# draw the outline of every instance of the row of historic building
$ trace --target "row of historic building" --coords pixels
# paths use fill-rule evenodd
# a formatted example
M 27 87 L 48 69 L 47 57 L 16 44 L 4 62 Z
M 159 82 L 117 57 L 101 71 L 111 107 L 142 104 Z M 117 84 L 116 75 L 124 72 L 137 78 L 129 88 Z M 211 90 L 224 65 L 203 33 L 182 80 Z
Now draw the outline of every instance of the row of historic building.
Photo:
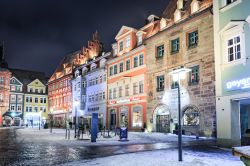
M 47 79 L 44 73 L 17 69 L 9 69 L 4 57 L 4 52 L 2 51 L 0 55 L 1 59 L 0 64 L 1 68 L 0 69 L 0 126 L 16 126 L 25 125 L 34 127 L 35 126 L 44 125 L 48 117 L 48 110 L 47 83 Z
M 173 132 L 176 128 L 178 113 L 178 97 L 177 88 L 180 87 L 180 96 L 183 128 L 186 134 L 191 134 L 217 137 L 218 143 L 228 146 L 241 144 L 242 139 L 246 131 L 250 126 L 250 65 L 249 61 L 250 51 L 250 1 L 246 0 L 171 0 L 161 16 L 150 15 L 143 27 L 137 28 L 122 26 L 116 36 L 110 52 L 103 52 L 103 46 L 96 32 L 93 36 L 93 39 L 88 42 L 87 46 L 65 57 L 60 63 L 48 81 L 48 111 L 57 126 L 64 126 L 67 120 L 90 125 L 92 113 L 98 113 L 100 125 L 109 128 L 126 126 L 130 130 L 139 131 L 144 128 L 151 132 Z M 188 72 L 177 76 L 171 74 L 180 69 Z

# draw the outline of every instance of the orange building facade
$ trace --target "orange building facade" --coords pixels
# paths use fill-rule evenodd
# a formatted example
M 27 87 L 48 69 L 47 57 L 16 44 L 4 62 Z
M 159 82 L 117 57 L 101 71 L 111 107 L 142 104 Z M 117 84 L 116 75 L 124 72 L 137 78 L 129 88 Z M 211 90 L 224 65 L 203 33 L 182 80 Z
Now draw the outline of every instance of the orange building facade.
M 66 117 L 70 122 L 73 116 L 72 113 L 73 100 L 72 102 L 72 90 L 71 81 L 73 78 L 73 70 L 77 67 L 86 63 L 89 59 L 93 59 L 97 54 L 102 51 L 102 45 L 99 40 L 99 37 L 97 32 L 95 32 L 91 41 L 88 41 L 88 43 L 87 47 L 83 47 L 82 49 L 71 54 L 70 54 L 64 58 L 58 66 L 56 70 L 51 77 L 48 82 L 48 94 L 50 118 L 53 118 L 54 124 L 54 126 L 59 127 L 65 126 Z
M 147 99 L 147 93 L 146 62 L 146 54 L 145 47 L 143 43 L 144 40 L 157 32 L 159 28 L 159 22 L 154 16 L 150 16 L 148 20 L 150 22 L 145 26 L 139 30 L 129 27 L 123 26 L 115 38 L 117 42 L 112 45 L 113 51 L 113 57 L 107 63 L 108 74 L 107 81 L 108 98 L 107 103 L 107 122 L 106 126 L 111 129 L 117 127 L 126 127 L 130 130 L 138 131 L 146 127 Z
M 2 68 L 0 68 L 0 126 L 4 125 L 3 124 L 3 119 L 2 115 L 6 112 L 7 112 L 9 108 L 9 104 L 10 88 L 10 82 L 11 72 L 9 70 Z

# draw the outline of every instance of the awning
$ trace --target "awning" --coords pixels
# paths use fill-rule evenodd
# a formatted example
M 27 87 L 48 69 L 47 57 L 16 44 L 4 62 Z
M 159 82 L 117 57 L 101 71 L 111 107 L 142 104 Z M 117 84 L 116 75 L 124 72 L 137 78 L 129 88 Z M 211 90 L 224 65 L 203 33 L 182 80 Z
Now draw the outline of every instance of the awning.
M 8 111 L 6 112 L 2 115 L 3 117 L 8 116 L 13 118 L 18 117 L 22 118 L 23 117 L 23 113 L 21 112 L 12 112 Z

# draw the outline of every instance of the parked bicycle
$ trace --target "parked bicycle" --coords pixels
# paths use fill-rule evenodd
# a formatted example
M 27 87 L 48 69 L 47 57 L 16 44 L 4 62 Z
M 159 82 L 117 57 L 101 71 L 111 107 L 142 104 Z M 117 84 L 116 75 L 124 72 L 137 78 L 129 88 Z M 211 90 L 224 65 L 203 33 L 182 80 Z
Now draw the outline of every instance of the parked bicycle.
M 116 128 L 115 128 L 111 130 L 103 128 L 103 129 L 98 131 L 97 136 L 97 138 L 102 138 L 100 137 L 106 138 L 110 138 L 118 136 L 119 138 L 120 134 L 120 128 L 118 127 Z M 91 129 L 89 129 L 87 133 L 88 137 L 91 137 Z

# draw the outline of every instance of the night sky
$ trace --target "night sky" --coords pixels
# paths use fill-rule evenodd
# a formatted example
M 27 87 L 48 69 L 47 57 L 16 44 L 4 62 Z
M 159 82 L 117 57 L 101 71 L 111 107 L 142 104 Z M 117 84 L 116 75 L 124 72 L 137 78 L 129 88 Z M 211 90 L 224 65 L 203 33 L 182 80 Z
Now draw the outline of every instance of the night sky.
M 151 14 L 155 14 L 160 16 L 167 4 L 169 0 L 127 0 L 123 1 L 119 0 L 76 0 L 72 1 L 68 0 L 0 0 L 0 41 L 5 40 L 5 55 L 10 68 L 17 68 L 45 72 L 49 76 L 52 74 L 62 58 L 68 54 L 77 50 L 86 45 L 88 40 L 92 38 L 92 34 L 97 30 L 100 34 L 101 40 L 104 43 L 105 51 L 110 51 L 111 45 L 114 41 L 114 38 L 120 29 L 122 25 L 130 26 L 135 28 L 139 28 L 143 26 L 147 17 Z

